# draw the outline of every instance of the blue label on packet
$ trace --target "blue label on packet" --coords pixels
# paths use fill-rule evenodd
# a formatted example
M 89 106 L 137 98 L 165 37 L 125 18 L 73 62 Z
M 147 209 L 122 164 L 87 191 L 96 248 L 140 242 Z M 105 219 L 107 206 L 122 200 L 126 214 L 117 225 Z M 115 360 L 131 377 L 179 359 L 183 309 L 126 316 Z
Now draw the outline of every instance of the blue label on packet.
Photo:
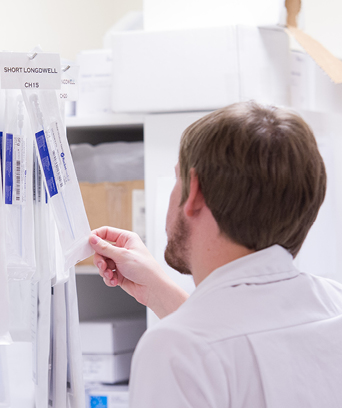
M 13 160 L 13 134 L 6 133 L 6 144 L 5 167 L 5 204 L 12 204 L 13 181 L 13 164 L 12 166 Z
M 108 401 L 106 396 L 90 396 L 90 407 L 93 408 L 108 408 Z
M 58 192 L 52 166 L 49 152 L 44 132 L 43 130 L 35 134 L 39 153 L 46 181 L 46 184 L 49 192 L 50 198 L 59 193 Z

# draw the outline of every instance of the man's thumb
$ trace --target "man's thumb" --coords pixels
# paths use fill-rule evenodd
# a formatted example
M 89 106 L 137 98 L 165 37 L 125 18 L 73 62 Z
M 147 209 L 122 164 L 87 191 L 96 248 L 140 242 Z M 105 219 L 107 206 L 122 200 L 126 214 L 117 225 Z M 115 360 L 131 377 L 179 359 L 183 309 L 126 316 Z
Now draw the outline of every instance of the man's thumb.
M 92 247 L 95 251 L 95 252 L 99 254 L 106 258 L 109 258 L 115 260 L 115 256 L 119 255 L 119 248 L 102 239 L 96 235 L 92 234 L 89 239 L 89 242 Z

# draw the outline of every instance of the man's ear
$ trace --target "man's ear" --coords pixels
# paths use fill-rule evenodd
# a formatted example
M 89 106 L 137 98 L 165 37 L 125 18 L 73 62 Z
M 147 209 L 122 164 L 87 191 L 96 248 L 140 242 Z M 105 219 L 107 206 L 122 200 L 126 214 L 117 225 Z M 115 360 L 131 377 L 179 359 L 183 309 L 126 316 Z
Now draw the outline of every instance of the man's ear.
M 196 215 L 205 205 L 205 201 L 202 192 L 200 188 L 198 177 L 194 168 L 190 168 L 190 182 L 189 195 L 187 199 L 184 204 L 184 214 L 189 217 Z

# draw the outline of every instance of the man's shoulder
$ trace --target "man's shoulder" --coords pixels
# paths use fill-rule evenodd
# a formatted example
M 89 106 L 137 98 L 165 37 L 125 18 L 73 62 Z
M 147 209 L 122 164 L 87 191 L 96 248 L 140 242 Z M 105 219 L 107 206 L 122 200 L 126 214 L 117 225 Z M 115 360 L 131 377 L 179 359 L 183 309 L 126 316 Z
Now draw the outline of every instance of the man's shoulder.
M 163 319 L 148 331 L 151 338 L 180 339 L 200 344 L 204 347 L 216 342 L 263 331 L 270 331 L 292 326 L 310 323 L 312 319 L 323 320 L 335 315 L 342 314 L 342 284 L 332 280 L 307 274 L 299 273 L 298 277 L 273 284 L 257 285 L 241 285 L 233 287 L 219 287 L 215 290 L 196 297 L 191 296 L 178 310 Z

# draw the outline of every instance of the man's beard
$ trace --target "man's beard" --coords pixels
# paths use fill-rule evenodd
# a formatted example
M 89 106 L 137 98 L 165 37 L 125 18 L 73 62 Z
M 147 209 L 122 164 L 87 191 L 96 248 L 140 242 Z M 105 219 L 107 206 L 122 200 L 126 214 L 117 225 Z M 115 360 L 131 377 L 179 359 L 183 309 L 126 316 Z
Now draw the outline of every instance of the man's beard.
M 191 271 L 188 264 L 188 251 L 189 253 L 188 245 L 190 232 L 184 216 L 180 210 L 179 214 L 175 224 L 174 229 L 170 235 L 164 254 L 165 260 L 170 267 L 176 270 L 182 274 L 191 275 Z

